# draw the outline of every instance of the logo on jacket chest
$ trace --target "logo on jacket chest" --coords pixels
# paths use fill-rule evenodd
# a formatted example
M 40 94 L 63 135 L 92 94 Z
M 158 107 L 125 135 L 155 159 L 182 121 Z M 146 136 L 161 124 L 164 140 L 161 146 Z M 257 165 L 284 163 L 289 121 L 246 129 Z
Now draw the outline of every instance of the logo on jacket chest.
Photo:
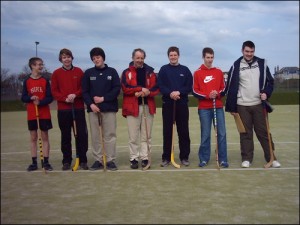
M 38 93 L 43 93 L 43 91 L 42 87 L 34 87 L 30 89 L 31 94 Z
M 90 80 L 93 81 L 97 80 L 97 77 L 96 76 L 92 76 L 91 75 Z M 106 78 L 108 80 L 112 80 L 112 76 L 111 75 L 107 75 Z M 99 76 L 103 76 L 105 74 L 101 73 L 100 72 Z M 104 79 L 105 79 L 105 78 L 104 77 Z
M 205 83 L 207 83 L 213 80 L 214 79 L 216 79 L 212 77 L 214 76 L 211 75 L 209 75 L 205 77 L 204 82 Z

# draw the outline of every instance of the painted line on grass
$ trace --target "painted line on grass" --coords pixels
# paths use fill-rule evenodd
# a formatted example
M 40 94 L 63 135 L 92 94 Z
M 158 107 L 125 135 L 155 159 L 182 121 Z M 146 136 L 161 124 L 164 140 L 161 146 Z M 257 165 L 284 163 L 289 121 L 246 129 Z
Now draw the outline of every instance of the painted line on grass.
M 281 170 L 299 170 L 299 167 L 283 167 L 279 168 L 267 168 L 269 169 L 261 168 L 226 168 L 218 170 L 219 169 L 213 168 L 204 168 L 186 169 L 188 168 L 180 169 L 151 169 L 144 171 L 140 169 L 120 169 L 116 171 L 111 171 L 107 170 L 108 173 L 145 173 L 166 172 L 204 172 L 211 171 L 216 172 L 237 171 L 268 171 L 272 170 L 276 171 Z M 90 174 L 97 173 L 104 173 L 104 171 L 102 170 L 93 171 L 89 170 L 77 170 L 76 172 L 70 171 L 54 170 L 52 171 L 47 171 L 47 174 L 56 173 L 92 173 Z M 3 171 L 2 169 L 1 173 L 44 173 L 44 171 L 43 170 L 39 170 L 31 172 L 29 172 L 25 170 L 19 171 L 21 170 L 11 170 Z

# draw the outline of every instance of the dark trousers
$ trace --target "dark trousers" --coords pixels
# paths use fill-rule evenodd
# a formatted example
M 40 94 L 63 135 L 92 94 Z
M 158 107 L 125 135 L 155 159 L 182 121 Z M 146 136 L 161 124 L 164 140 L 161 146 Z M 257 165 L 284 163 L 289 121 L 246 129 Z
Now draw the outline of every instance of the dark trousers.
M 188 160 L 190 152 L 190 140 L 188 123 L 189 121 L 189 111 L 188 104 L 178 104 L 177 102 L 175 109 L 175 118 L 177 131 L 178 135 L 179 147 L 180 150 L 179 157 L 180 160 Z M 173 111 L 174 113 L 173 106 L 174 108 L 173 102 L 169 103 L 163 103 L 162 107 L 163 129 L 163 149 L 162 160 L 170 161 L 171 157 L 172 140 L 173 122 Z
M 57 114 L 59 127 L 61 131 L 61 150 L 63 154 L 63 158 L 62 163 L 72 163 L 72 134 L 74 138 L 74 135 L 72 130 L 73 124 L 73 116 L 71 110 L 58 110 Z M 87 163 L 87 158 L 86 153 L 88 149 L 88 132 L 86 122 L 84 109 L 75 109 L 75 116 L 77 136 L 75 147 L 76 149 L 76 154 L 78 154 L 81 163 Z
M 242 161 L 248 161 L 252 163 L 254 155 L 254 151 L 253 128 L 256 135 L 261 145 L 264 152 L 264 157 L 267 162 L 271 161 L 270 160 L 270 150 L 267 130 L 267 126 L 265 113 L 262 104 L 252 106 L 240 106 L 239 104 L 237 110 L 240 115 L 241 119 L 242 120 L 246 130 L 246 133 L 240 133 L 240 141 L 241 153 Z M 271 144 L 274 152 L 275 149 L 271 134 L 270 132 Z

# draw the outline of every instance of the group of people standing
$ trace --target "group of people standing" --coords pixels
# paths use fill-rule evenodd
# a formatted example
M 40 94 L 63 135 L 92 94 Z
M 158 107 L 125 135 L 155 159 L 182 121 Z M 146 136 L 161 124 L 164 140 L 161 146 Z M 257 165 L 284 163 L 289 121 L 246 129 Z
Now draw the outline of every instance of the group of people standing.
M 241 116 L 246 132 L 240 134 L 240 141 L 242 161 L 241 167 L 249 167 L 253 160 L 254 153 L 253 128 L 264 151 L 265 160 L 269 163 L 274 145 L 272 140 L 272 150 L 270 150 L 268 131 L 265 121 L 264 108 L 263 102 L 270 98 L 273 90 L 274 80 L 264 59 L 254 56 L 255 46 L 252 41 L 245 41 L 242 47 L 243 56 L 235 61 L 229 72 L 226 84 L 223 73 L 219 68 L 213 66 L 214 52 L 212 48 L 207 47 L 202 50 L 203 64 L 192 74 L 188 67 L 179 63 L 180 53 L 178 47 L 173 46 L 168 49 L 167 54 L 170 63 L 162 66 L 157 75 L 152 67 L 145 63 L 146 53 L 142 48 L 133 49 L 131 61 L 120 77 L 115 69 L 105 64 L 105 51 L 97 46 L 90 51 L 90 58 L 95 65 L 84 72 L 78 67 L 73 66 L 73 55 L 71 51 L 65 48 L 60 51 L 59 60 L 63 65 L 54 71 L 50 82 L 41 76 L 43 68 L 43 60 L 35 56 L 28 61 L 32 73 L 24 81 L 23 85 L 22 100 L 27 106 L 28 128 L 30 132 L 30 138 L 32 162 L 26 170 L 31 171 L 37 170 L 37 148 L 38 130 L 41 131 L 43 162 L 43 168 L 49 171 L 53 169 L 49 162 L 49 154 L 50 146 L 48 136 L 48 130 L 52 128 L 50 109 L 49 104 L 55 99 L 57 103 L 57 112 L 58 124 L 61 132 L 62 170 L 70 170 L 72 162 L 72 129 L 74 134 L 76 147 L 76 155 L 79 159 L 79 168 L 85 170 L 97 170 L 102 169 L 117 170 L 116 155 L 118 96 L 123 90 L 122 115 L 127 119 L 130 168 L 136 169 L 140 166 L 144 168 L 150 165 L 150 158 L 153 120 L 156 112 L 155 96 L 161 93 L 162 97 L 163 149 L 161 167 L 165 167 L 170 164 L 174 137 L 174 125 L 176 124 L 179 146 L 179 159 L 182 165 L 189 166 L 190 145 L 188 95 L 192 93 L 198 100 L 198 111 L 201 128 L 201 141 L 198 153 L 199 159 L 199 167 L 204 167 L 209 164 L 211 153 L 211 128 L 213 123 L 217 133 L 218 156 L 219 166 L 225 168 L 229 167 L 227 151 L 225 120 L 222 98 L 227 95 L 225 110 L 233 115 L 237 113 Z M 88 132 L 85 116 L 85 105 L 88 113 L 92 145 L 92 153 L 95 160 L 91 167 L 87 166 Z M 271 167 L 281 167 L 275 156 Z

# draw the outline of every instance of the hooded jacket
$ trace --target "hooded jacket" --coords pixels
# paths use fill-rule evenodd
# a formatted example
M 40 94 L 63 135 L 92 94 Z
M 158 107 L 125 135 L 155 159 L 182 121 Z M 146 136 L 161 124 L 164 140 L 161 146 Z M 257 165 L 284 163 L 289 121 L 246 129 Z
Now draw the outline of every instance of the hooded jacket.
M 228 112 L 237 112 L 237 99 L 239 87 L 240 65 L 241 61 L 243 58 L 243 56 L 234 62 L 234 63 L 231 67 L 228 73 L 228 77 L 226 86 L 225 91 L 226 96 L 225 111 Z M 259 88 L 261 93 L 265 93 L 267 96 L 267 98 L 270 98 L 272 94 L 274 86 L 274 78 L 271 74 L 269 68 L 266 63 L 266 60 L 258 57 L 254 56 L 253 61 L 257 61 L 259 66 L 260 75 L 259 76 Z
M 193 94 L 197 99 L 198 97 L 198 109 L 208 109 L 213 108 L 212 99 L 209 98 L 209 95 L 212 90 L 216 90 L 218 93 L 218 95 L 216 99 L 216 108 L 222 108 L 223 106 L 221 99 L 224 96 L 225 84 L 223 72 L 218 68 L 214 67 L 210 68 L 208 68 L 203 64 L 202 64 L 199 69 L 194 72 L 193 85 Z

